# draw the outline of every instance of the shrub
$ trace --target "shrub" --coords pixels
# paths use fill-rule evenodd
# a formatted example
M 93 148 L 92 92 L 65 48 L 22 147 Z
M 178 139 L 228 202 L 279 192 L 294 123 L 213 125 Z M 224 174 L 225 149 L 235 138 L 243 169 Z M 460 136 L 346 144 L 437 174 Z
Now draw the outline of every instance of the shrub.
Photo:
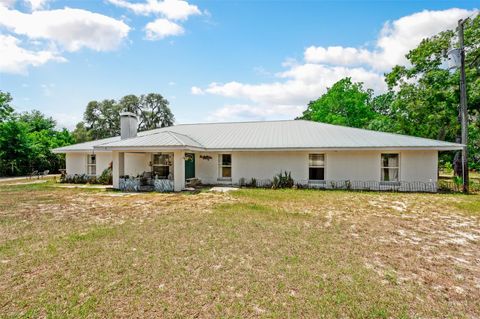
M 250 187 L 256 188 L 257 186 L 257 180 L 254 178 L 253 177 L 248 185 Z
M 294 185 L 294 181 L 292 177 L 291 176 L 291 172 L 286 173 L 288 172 L 285 171 L 284 173 L 281 172 L 277 175 L 273 177 L 272 187 L 273 189 L 286 188 L 292 188 Z
M 246 185 L 246 181 L 244 177 L 243 177 L 239 179 L 239 186 L 242 187 Z
M 112 174 L 112 170 L 109 166 L 109 168 L 105 169 L 102 173 L 98 178 L 97 181 L 99 184 L 106 185 L 111 185 L 113 181 Z

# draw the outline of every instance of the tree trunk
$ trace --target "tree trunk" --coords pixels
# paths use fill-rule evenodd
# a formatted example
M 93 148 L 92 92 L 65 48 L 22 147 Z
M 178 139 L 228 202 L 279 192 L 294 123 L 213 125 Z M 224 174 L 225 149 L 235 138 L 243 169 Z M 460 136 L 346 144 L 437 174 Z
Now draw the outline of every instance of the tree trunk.
M 462 161 L 461 151 L 456 151 L 455 154 L 453 161 L 453 165 L 454 171 L 455 176 L 461 177 L 463 176 Z M 461 138 L 462 137 L 458 136 L 456 138 L 456 143 L 461 143 Z

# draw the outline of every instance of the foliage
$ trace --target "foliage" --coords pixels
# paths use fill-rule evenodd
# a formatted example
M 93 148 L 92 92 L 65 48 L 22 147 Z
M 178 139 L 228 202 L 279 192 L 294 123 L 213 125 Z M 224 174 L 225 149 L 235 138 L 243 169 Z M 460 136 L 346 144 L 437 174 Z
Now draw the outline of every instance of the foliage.
M 90 141 L 92 140 L 91 133 L 91 131 L 87 129 L 84 122 L 80 122 L 78 123 L 77 123 L 75 128 L 72 132 L 72 136 L 75 141 L 75 143 L 81 143 L 85 142 Z
M 374 118 L 375 114 L 371 106 L 373 91 L 372 89 L 363 90 L 363 83 L 353 83 L 350 78 L 344 78 L 336 83 L 323 95 L 318 99 L 310 102 L 306 110 L 303 114 L 301 118 L 309 120 L 354 127 L 365 127 Z
M 459 120 L 459 71 L 446 70 L 444 53 L 450 48 L 456 46 L 454 30 L 447 30 L 423 41 L 406 55 L 410 66 L 395 66 L 390 73 L 386 74 L 385 79 L 389 89 L 386 93 L 374 97 L 371 89 L 364 89 L 362 83 L 352 83 L 350 78 L 341 79 L 330 88 L 317 100 L 310 102 L 302 118 L 315 121 L 429 138 L 454 142 L 459 142 L 460 129 Z M 469 139 L 468 144 L 470 169 L 480 169 L 480 14 L 465 23 L 466 76 L 467 80 L 467 100 L 469 112 Z M 442 156 L 442 161 L 452 161 L 452 154 Z
M 99 184 L 106 185 L 110 185 L 113 183 L 112 172 L 112 167 L 110 164 L 109 167 L 104 170 L 97 180 Z
M 112 100 L 94 101 L 89 102 L 84 113 L 84 120 L 88 130 L 92 139 L 100 139 L 114 136 L 120 134 L 120 114 L 122 107 L 115 100 L 111 99 Z
M 11 112 L 4 122 L 0 122 L 0 176 L 6 175 L 11 176 L 28 174 L 35 170 L 40 171 L 48 170 L 55 173 L 59 168 L 64 166 L 64 155 L 51 153 L 51 149 L 67 145 L 73 143 L 73 139 L 69 132 L 65 129 L 59 130 L 55 129 L 56 123 L 51 117 L 47 117 L 37 110 L 18 114 Z
M 452 72 L 445 69 L 445 59 L 444 54 L 451 46 L 456 46 L 454 30 L 448 30 L 422 41 L 419 46 L 408 53 L 407 57 L 411 65 L 409 67 L 397 66 L 385 77 L 390 91 L 395 92 L 395 98 L 391 105 L 388 115 L 394 125 L 391 131 L 425 137 L 451 141 L 459 141 L 460 127 L 458 119 L 459 109 L 459 70 Z M 478 68 L 480 52 L 480 15 L 465 23 L 465 34 L 467 98 L 469 113 L 469 160 L 471 169 L 479 166 L 480 147 L 478 138 L 480 123 L 479 115 L 480 107 L 480 72 Z
M 9 104 L 12 100 L 11 95 L 7 92 L 2 92 L 0 89 L 0 123 L 8 119 L 9 116 L 13 113 L 14 109 Z
M 98 184 L 98 181 L 96 176 L 92 176 L 85 174 L 75 174 L 73 175 L 62 175 L 60 179 L 60 183 L 83 184 Z
M 60 178 L 60 183 L 83 184 L 91 184 L 112 185 L 112 170 L 111 166 L 104 170 L 100 176 L 93 176 L 85 174 L 62 174 Z
M 153 93 L 149 93 L 149 94 L 138 97 L 134 95 L 128 95 L 122 98 L 119 103 L 123 110 L 137 114 L 139 121 L 138 127 L 139 131 L 149 130 L 161 127 L 171 126 L 174 122 L 174 117 L 169 107 L 169 102 L 161 94 Z
M 73 134 L 78 142 L 104 138 L 115 136 L 120 134 L 120 113 L 123 111 L 128 111 L 136 114 L 139 120 L 138 127 L 139 131 L 149 130 L 161 127 L 171 126 L 174 122 L 174 117 L 169 107 L 169 102 L 162 95 L 155 93 L 148 93 L 150 94 L 137 96 L 135 95 L 126 95 L 118 101 L 112 99 L 108 99 L 101 101 L 92 101 L 88 103 L 84 115 L 84 121 L 77 124 Z
M 272 186 L 273 189 L 288 188 L 292 188 L 294 185 L 294 181 L 292 177 L 291 176 L 291 172 L 286 173 L 288 172 L 284 171 L 286 172 L 281 172 L 277 175 L 273 177 Z

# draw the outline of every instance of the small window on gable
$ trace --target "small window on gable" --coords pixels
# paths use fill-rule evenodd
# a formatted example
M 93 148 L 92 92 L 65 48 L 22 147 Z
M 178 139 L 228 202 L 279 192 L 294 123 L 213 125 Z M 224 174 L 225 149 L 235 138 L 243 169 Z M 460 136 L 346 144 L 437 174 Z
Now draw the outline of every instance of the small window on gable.
M 88 154 L 87 157 L 87 175 L 96 175 L 96 154 Z
M 218 160 L 219 162 L 219 178 L 224 179 L 231 179 L 232 175 L 232 155 L 230 154 L 219 154 Z
M 399 180 L 399 154 L 381 154 L 381 181 L 389 181 L 398 182 Z
M 323 154 L 309 154 L 309 180 L 324 180 L 325 174 L 325 155 Z

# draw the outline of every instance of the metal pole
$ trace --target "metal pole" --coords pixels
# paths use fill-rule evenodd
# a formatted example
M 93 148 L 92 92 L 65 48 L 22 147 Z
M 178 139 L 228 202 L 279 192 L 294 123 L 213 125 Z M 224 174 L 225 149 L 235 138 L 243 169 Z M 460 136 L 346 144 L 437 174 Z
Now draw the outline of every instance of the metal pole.
M 464 22 L 467 20 L 458 20 L 458 32 L 460 51 L 461 64 L 460 71 L 460 92 L 461 126 L 461 143 L 466 146 L 462 148 L 462 162 L 463 184 L 463 192 L 468 194 L 469 179 L 467 146 L 468 140 L 468 120 L 467 97 L 466 86 L 465 63 L 464 38 Z

